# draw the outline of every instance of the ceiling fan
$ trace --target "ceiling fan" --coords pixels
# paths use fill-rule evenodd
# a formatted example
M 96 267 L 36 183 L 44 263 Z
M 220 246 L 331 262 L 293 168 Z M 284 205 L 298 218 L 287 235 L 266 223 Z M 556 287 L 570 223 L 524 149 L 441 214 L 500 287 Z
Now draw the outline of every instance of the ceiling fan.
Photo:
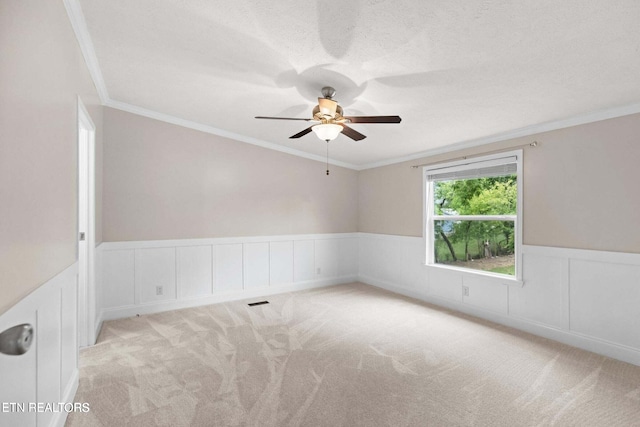
M 321 139 L 328 142 L 334 139 L 341 133 L 355 141 L 359 141 L 367 137 L 346 124 L 357 123 L 400 123 L 402 119 L 398 116 L 344 116 L 342 107 L 333 98 L 336 92 L 334 88 L 328 86 L 322 88 L 322 98 L 318 98 L 318 105 L 315 106 L 312 112 L 312 118 L 297 118 L 275 117 L 256 116 L 255 119 L 290 120 L 298 120 L 317 123 L 288 138 L 293 139 L 297 139 L 313 131 Z

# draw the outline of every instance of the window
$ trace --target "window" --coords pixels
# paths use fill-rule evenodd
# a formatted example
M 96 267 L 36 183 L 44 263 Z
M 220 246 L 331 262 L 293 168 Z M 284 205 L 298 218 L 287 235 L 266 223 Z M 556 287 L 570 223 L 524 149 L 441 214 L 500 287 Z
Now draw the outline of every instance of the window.
M 520 280 L 519 246 L 521 242 L 520 207 L 521 181 L 520 177 L 521 151 L 517 151 L 425 167 L 426 193 L 426 216 L 425 231 L 427 250 L 427 264 L 454 268 L 470 269 L 488 274 L 506 275 Z

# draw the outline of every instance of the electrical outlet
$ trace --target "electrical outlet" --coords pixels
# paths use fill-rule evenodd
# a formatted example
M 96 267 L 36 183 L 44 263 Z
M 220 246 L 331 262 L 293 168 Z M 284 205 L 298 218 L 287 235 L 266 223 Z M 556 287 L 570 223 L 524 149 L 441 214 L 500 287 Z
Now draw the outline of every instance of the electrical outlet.
M 469 296 L 469 287 L 467 286 L 463 286 L 463 296 Z
M 317 274 L 320 275 L 321 275 L 321 268 L 317 268 Z
M 163 287 L 161 286 L 156 286 L 156 295 L 159 296 L 163 295 Z

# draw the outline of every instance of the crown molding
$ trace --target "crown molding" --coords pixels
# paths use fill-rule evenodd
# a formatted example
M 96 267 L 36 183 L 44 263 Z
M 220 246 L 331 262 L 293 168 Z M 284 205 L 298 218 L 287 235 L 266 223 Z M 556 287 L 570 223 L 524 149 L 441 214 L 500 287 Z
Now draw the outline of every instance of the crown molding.
M 105 105 L 112 108 L 157 120 L 203 132 L 254 145 L 273 150 L 324 163 L 328 160 L 324 157 L 288 147 L 247 136 L 228 131 L 211 126 L 169 115 L 119 101 L 109 100 Z M 336 160 L 329 159 L 329 164 L 354 170 L 357 170 L 357 165 Z
M 458 142 L 400 157 L 364 164 L 356 164 L 329 159 L 329 164 L 358 171 L 391 165 L 471 148 L 511 139 L 535 135 L 542 133 L 605 120 L 640 113 L 640 103 L 600 110 L 563 119 L 529 126 L 476 139 Z M 184 127 L 251 144 L 320 162 L 327 162 L 325 157 L 309 153 L 266 141 L 217 128 L 122 102 L 109 99 L 104 105 L 116 109 Z
M 400 157 L 359 165 L 357 166 L 357 170 L 365 170 L 404 162 L 475 147 L 516 138 L 536 135 L 542 133 L 605 120 L 640 113 L 640 103 L 636 103 L 629 105 L 600 110 L 570 117 L 569 118 L 546 122 L 488 136 L 471 140 L 463 141 L 432 149 Z
M 110 100 L 108 93 L 95 51 L 86 23 L 80 4 L 78 0 L 62 0 L 65 7 L 78 42 L 86 64 L 99 96 L 102 103 L 105 104 Z

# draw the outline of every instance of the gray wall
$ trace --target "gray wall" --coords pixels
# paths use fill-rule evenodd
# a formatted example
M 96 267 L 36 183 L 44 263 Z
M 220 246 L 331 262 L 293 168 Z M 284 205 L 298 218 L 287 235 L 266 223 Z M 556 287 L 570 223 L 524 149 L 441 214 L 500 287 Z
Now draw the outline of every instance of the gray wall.
M 77 206 L 77 95 L 81 97 L 97 127 L 97 231 L 96 242 L 101 242 L 101 170 L 102 110 L 96 91 L 86 67 L 62 1 L 37 1 L 3 0 L 0 11 L 0 50 L 2 57 L 0 64 L 0 272 L 0 313 L 76 261 Z
M 326 176 L 324 163 L 306 159 L 197 131 L 105 107 L 104 184 L 104 241 L 119 241 L 295 234 L 357 232 L 358 172 L 331 165 L 331 174 Z
M 635 253 L 640 253 L 640 193 L 637 188 L 640 181 L 640 115 L 637 114 L 544 133 L 403 163 L 362 171 L 359 177 L 359 231 L 364 232 L 413 236 L 422 236 L 423 225 L 422 169 L 411 169 L 410 165 L 433 162 L 526 144 L 536 139 L 540 144 L 537 148 L 525 148 L 524 157 L 523 220 L 524 244 Z

